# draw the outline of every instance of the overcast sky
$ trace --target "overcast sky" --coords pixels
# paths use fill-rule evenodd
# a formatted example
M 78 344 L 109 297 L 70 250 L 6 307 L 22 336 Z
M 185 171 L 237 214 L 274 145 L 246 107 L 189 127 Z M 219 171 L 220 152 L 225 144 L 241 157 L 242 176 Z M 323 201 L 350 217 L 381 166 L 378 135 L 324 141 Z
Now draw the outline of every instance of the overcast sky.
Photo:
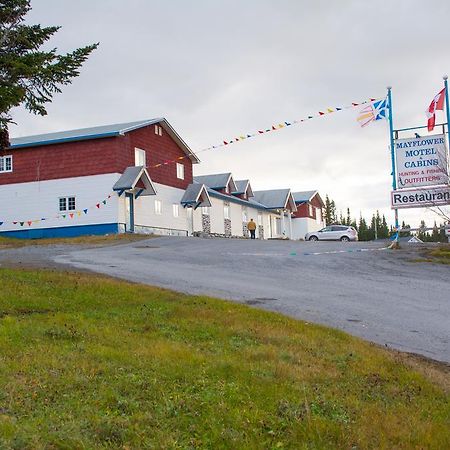
M 442 89 L 442 75 L 450 72 L 450 2 L 446 0 L 339 0 L 244 1 L 184 0 L 31 0 L 33 9 L 28 16 L 28 22 L 63 26 L 50 43 L 62 53 L 95 42 L 100 44 L 71 86 L 65 87 L 48 108 L 48 117 L 36 117 L 20 109 L 13 110 L 18 125 L 10 129 L 12 137 L 165 116 L 194 151 L 236 136 L 281 122 L 299 119 L 329 107 L 338 107 L 386 95 L 386 86 L 393 86 L 394 127 L 426 126 L 425 111 L 435 94 Z M 380 121 L 361 129 L 356 121 L 357 108 L 319 118 L 223 148 L 199 154 L 202 162 L 195 169 L 196 175 L 231 171 L 236 179 L 250 178 L 254 190 L 290 187 L 293 191 L 318 189 L 324 199 L 327 193 L 342 210 L 349 206 L 353 216 L 370 215 L 377 208 L 392 222 L 393 216 L 390 206 L 391 173 L 387 122 Z M 417 226 L 422 216 L 430 225 L 437 216 L 423 209 L 400 210 L 400 219 Z M 440 111 L 436 122 L 442 122 L 444 117 Z

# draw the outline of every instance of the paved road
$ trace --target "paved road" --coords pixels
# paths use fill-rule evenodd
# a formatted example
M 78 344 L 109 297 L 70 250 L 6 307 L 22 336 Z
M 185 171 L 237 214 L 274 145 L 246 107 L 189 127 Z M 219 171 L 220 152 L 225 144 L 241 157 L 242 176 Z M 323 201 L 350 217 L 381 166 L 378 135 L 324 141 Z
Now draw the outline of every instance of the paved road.
M 266 309 L 281 312 L 300 319 L 332 326 L 369 340 L 401 350 L 418 353 L 442 361 L 450 362 L 450 266 L 410 262 L 414 256 L 408 251 L 382 250 L 383 243 L 318 243 L 287 241 L 263 241 L 162 237 L 125 245 L 76 251 L 54 257 L 57 262 L 131 280 L 194 294 L 204 294 L 238 301 Z

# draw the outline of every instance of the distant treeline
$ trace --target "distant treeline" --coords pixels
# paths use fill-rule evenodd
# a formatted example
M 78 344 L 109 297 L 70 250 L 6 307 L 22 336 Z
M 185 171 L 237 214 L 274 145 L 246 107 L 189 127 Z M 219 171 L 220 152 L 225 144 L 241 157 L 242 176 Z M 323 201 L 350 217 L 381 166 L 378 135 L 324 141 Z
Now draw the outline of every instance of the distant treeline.
M 334 200 L 330 200 L 329 196 L 326 195 L 325 203 L 324 218 L 327 225 L 334 224 L 340 224 L 354 227 L 358 232 L 358 239 L 361 241 L 368 241 L 378 239 L 386 239 L 392 236 L 395 232 L 392 227 L 388 227 L 385 216 L 380 214 L 378 210 L 373 214 L 371 219 L 368 223 L 365 218 L 361 216 L 358 221 L 353 217 L 348 207 L 345 217 L 341 210 L 338 215 Z M 427 231 L 425 221 L 421 220 L 420 230 L 414 234 L 420 239 L 425 242 L 446 242 L 445 230 L 439 227 L 435 220 L 432 232 Z M 411 232 L 400 232 L 400 237 L 412 236 Z M 411 227 L 403 221 L 401 227 L 402 229 Z

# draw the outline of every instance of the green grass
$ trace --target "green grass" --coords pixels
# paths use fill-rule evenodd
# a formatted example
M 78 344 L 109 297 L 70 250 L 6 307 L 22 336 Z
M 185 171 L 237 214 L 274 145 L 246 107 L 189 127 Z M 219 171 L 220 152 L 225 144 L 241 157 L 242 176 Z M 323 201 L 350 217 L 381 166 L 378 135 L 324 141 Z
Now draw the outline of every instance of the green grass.
M 279 449 L 450 448 L 448 373 L 415 359 L 413 370 L 407 358 L 372 345 L 338 331 L 290 319 L 280 315 L 205 297 L 195 297 L 84 274 L 2 269 L 0 276 L 0 449 L 148 449 L 152 448 L 183 449 Z
M 35 246 L 56 245 L 111 245 L 117 243 L 117 244 L 157 237 L 154 235 L 124 234 L 99 235 L 88 235 L 70 238 L 53 238 L 31 239 L 21 239 L 5 237 L 0 237 L 0 249 L 13 248 L 18 248 L 31 245 Z

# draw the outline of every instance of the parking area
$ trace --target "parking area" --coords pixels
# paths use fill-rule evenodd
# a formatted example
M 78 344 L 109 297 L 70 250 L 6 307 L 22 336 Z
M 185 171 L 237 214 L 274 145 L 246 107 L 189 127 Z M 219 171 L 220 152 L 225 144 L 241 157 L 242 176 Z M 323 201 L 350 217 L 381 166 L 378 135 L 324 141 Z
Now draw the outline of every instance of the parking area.
M 393 251 L 386 249 L 386 243 L 365 243 L 274 241 L 162 237 L 124 245 L 64 252 L 53 257 L 56 262 L 129 280 L 158 286 L 192 294 L 204 294 L 241 302 L 257 307 L 280 312 L 304 320 L 332 326 L 377 343 L 401 350 L 418 353 L 442 361 L 450 361 L 450 324 L 449 278 L 450 270 L 448 266 L 414 262 L 414 250 Z

